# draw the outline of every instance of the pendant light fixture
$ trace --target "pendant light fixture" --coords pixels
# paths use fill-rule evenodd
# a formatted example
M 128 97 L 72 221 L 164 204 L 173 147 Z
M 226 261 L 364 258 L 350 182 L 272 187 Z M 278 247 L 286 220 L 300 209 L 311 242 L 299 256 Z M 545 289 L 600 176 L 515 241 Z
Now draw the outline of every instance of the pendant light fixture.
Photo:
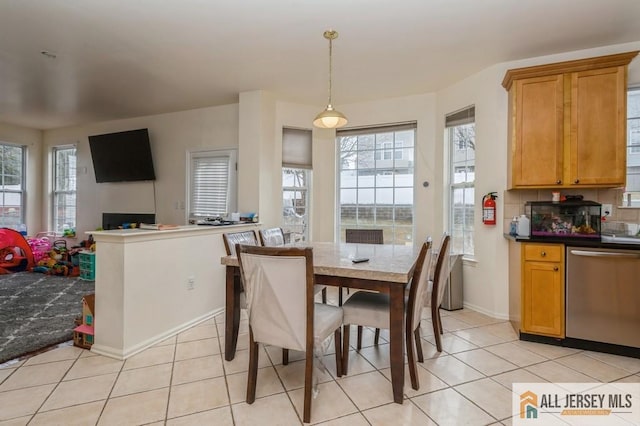
M 347 124 L 347 119 L 342 113 L 334 109 L 332 105 L 332 41 L 338 37 L 338 33 L 332 30 L 328 30 L 323 33 L 325 38 L 329 40 L 329 70 L 328 93 L 328 104 L 324 111 L 323 111 L 317 115 L 313 122 L 314 126 L 321 128 L 338 128 Z

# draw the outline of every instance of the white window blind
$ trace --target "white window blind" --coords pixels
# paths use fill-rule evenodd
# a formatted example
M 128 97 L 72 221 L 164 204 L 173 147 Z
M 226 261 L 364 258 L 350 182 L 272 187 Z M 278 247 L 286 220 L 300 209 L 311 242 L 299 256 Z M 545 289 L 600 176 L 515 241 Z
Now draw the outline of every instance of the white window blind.
M 282 153 L 282 161 L 283 167 L 302 169 L 312 169 L 312 134 L 311 130 L 294 129 L 288 128 L 283 128 Z
M 446 115 L 445 120 L 445 128 L 454 127 L 472 123 L 476 122 L 475 121 L 475 106 L 469 106 L 455 112 Z
M 225 216 L 235 208 L 233 193 L 235 170 L 235 151 L 204 151 L 191 153 L 190 170 L 190 188 L 189 217 Z

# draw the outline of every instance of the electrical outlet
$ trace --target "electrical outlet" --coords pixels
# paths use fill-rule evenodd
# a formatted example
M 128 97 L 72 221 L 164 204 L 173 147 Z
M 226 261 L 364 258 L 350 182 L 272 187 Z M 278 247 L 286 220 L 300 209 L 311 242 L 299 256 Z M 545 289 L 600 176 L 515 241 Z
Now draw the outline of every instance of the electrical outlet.
M 187 289 L 189 290 L 193 290 L 195 287 L 195 277 L 193 276 L 189 276 L 187 280 Z
M 602 216 L 605 217 L 611 216 L 613 212 L 612 208 L 612 204 L 602 204 Z

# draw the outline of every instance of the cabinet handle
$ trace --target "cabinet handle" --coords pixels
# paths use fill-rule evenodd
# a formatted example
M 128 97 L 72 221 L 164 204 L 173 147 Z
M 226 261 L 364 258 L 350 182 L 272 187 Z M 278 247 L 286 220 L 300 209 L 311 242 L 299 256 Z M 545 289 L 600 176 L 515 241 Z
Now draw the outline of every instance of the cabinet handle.
M 541 257 L 545 257 L 546 256 L 546 252 L 544 251 L 541 252 Z
M 560 269 L 556 266 L 554 266 L 553 270 L 556 271 L 558 271 Z
M 574 182 L 574 184 L 578 184 L 580 182 L 579 179 L 576 179 Z
M 556 184 L 560 185 L 561 183 L 562 185 L 562 180 L 558 179 L 556 182 Z

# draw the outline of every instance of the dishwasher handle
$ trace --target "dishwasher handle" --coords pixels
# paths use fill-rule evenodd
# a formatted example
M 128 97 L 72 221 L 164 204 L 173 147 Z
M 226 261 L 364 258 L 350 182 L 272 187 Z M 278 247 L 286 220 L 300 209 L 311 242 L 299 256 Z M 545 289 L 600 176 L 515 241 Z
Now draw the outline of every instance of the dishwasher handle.
M 633 259 L 640 258 L 640 254 L 631 253 L 609 252 L 599 251 L 577 250 L 570 250 L 571 255 L 590 257 L 595 257 L 618 258 L 622 258 Z

